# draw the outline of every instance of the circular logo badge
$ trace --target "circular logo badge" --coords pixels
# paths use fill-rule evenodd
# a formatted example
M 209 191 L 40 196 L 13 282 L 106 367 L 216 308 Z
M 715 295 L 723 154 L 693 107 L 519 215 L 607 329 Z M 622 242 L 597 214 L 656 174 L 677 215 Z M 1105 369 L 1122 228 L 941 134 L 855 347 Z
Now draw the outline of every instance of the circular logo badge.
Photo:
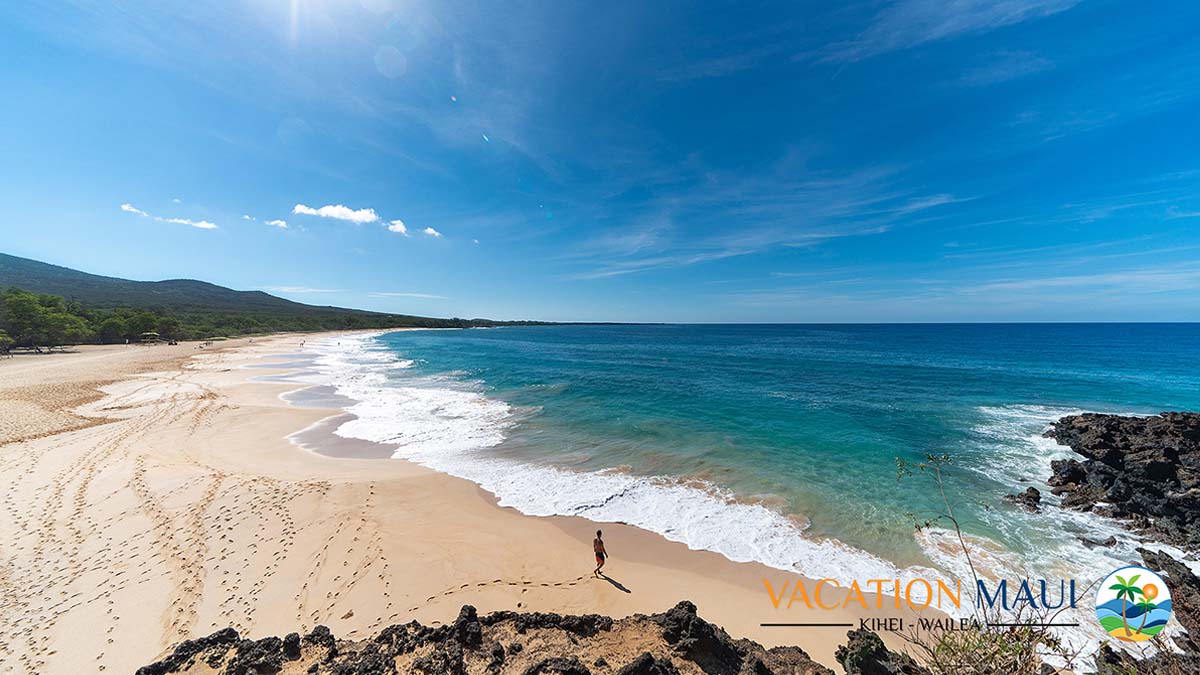
M 1159 634 L 1171 618 L 1172 604 L 1170 592 L 1165 582 L 1158 574 L 1143 567 L 1129 566 L 1114 571 L 1101 582 L 1096 599 L 1096 612 L 1100 625 L 1114 638 L 1128 642 L 1139 642 L 1148 640 Z

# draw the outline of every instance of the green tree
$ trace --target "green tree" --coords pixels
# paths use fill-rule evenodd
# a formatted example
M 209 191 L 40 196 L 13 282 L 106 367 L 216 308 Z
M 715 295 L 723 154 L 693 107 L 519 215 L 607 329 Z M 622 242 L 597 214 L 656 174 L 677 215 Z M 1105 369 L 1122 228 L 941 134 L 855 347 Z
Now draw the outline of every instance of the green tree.
M 51 309 L 44 314 L 41 333 L 42 343 L 49 347 L 80 343 L 86 341 L 91 333 L 86 323 L 82 317 L 71 314 L 64 310 Z
M 98 337 L 101 342 L 108 343 L 118 343 L 125 339 L 127 332 L 127 326 L 125 321 L 121 318 L 117 316 L 110 316 L 102 321 L 99 325 L 96 331 Z
M 4 330 L 0 330 L 0 353 L 4 353 L 8 352 L 14 341 Z
M 1109 589 L 1117 591 L 1117 597 L 1122 600 L 1122 606 L 1121 613 L 1123 626 L 1126 636 L 1132 635 L 1132 631 L 1128 625 L 1127 616 L 1127 603 L 1136 600 L 1137 596 L 1142 595 L 1142 590 L 1135 585 L 1140 574 L 1132 576 L 1127 582 L 1123 577 L 1117 575 L 1118 582 L 1110 586 Z
M 4 292 L 3 297 L 4 313 L 3 311 L 4 328 L 18 346 L 35 346 L 43 328 L 46 309 L 40 304 L 36 295 L 17 288 L 10 288 Z
M 126 336 L 132 340 L 138 340 L 142 333 L 155 331 L 158 324 L 158 317 L 154 314 L 147 311 L 143 311 L 135 314 L 127 320 Z
M 1141 633 L 1145 626 L 1148 615 L 1156 606 L 1151 600 L 1143 595 L 1140 600 L 1135 605 L 1142 610 L 1142 615 L 1141 622 L 1137 630 L 1138 633 Z
M 177 318 L 167 316 L 159 317 L 157 324 L 157 331 L 161 337 L 168 339 L 173 339 L 179 337 L 183 323 Z

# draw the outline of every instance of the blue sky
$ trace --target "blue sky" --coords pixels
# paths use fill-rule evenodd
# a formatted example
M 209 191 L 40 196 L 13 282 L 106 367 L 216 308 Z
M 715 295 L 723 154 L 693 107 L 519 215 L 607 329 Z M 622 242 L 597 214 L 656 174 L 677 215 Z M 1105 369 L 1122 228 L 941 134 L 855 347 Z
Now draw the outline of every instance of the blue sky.
M 199 278 L 241 289 L 264 289 L 294 300 L 428 315 L 566 320 L 770 321 L 1200 320 L 1200 4 L 1058 0 L 728 3 L 470 3 L 414 0 L 10 3 L 0 10 L 1 251 L 85 270 L 136 279 Z

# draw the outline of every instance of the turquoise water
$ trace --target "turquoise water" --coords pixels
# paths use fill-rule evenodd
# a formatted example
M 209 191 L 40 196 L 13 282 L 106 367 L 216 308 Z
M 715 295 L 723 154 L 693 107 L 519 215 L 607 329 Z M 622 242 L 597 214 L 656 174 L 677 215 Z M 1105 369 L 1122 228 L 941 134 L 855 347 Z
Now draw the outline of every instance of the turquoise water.
M 682 325 L 521 327 L 457 331 L 409 331 L 329 339 L 312 345 L 315 378 L 352 413 L 333 433 L 381 444 L 395 456 L 476 482 L 507 505 L 532 515 L 576 515 L 598 522 L 625 522 L 731 558 L 843 581 L 931 574 L 969 580 L 965 559 L 945 520 L 920 530 L 914 527 L 946 510 L 932 477 L 919 475 L 897 480 L 896 460 L 920 461 L 928 453 L 952 455 L 954 463 L 945 473 L 945 490 L 972 548 L 972 562 L 985 576 L 1096 579 L 1137 558 L 1138 539 L 1109 520 L 1056 508 L 1057 498 L 1044 489 L 1053 459 L 1074 454 L 1041 436 L 1050 421 L 1083 411 L 1138 413 L 1200 408 L 1200 325 Z M 1031 485 L 1043 489 L 1044 512 L 1031 515 L 1002 499 Z M 1113 535 L 1118 543 L 1112 548 L 1089 545 Z
M 616 467 L 635 475 L 700 481 L 806 521 L 812 538 L 830 537 L 902 565 L 929 564 L 929 554 L 913 534 L 915 522 L 941 510 L 940 498 L 927 478 L 896 479 L 895 458 L 918 460 L 927 452 L 952 454 L 956 463 L 946 476 L 950 495 L 967 531 L 1027 553 L 1060 536 L 1042 523 L 1006 505 L 1000 497 L 1028 485 L 1043 486 L 1051 454 L 1063 451 L 1037 437 L 1051 419 L 1080 410 L 1139 413 L 1200 408 L 1200 325 L 1033 325 L 711 325 L 519 327 L 487 330 L 399 332 L 378 339 L 412 365 L 389 376 L 400 380 L 433 376 L 510 404 L 510 420 L 500 444 L 486 450 L 497 456 L 587 473 Z

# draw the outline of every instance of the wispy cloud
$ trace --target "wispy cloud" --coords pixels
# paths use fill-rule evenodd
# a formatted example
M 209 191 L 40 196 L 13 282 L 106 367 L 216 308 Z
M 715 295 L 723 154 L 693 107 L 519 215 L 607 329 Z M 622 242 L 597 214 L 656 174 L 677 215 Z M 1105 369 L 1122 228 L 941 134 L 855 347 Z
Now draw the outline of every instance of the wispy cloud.
M 957 83 L 966 86 L 985 86 L 1009 81 L 1048 70 L 1053 67 L 1053 62 L 1034 53 L 1025 51 L 1010 51 L 992 55 L 988 63 L 964 71 L 957 80 Z
M 1193 265 L 1178 265 L 1124 270 L 1104 273 L 1054 276 L 1003 280 L 963 287 L 961 293 L 990 293 L 1000 291 L 1035 291 L 1058 288 L 1117 289 L 1124 293 L 1160 293 L 1181 290 L 1193 290 L 1200 282 L 1200 267 Z
M 397 297 L 421 299 L 446 299 L 446 296 L 432 294 L 408 292 L 402 292 L 380 291 L 367 294 L 371 297 L 385 298 L 386 297 Z
M 426 227 L 422 232 L 427 235 L 432 237 L 439 238 L 443 235 L 437 230 L 432 227 Z
M 777 247 L 814 247 L 835 239 L 883 234 L 908 223 L 944 217 L 955 212 L 949 207 L 975 199 L 945 192 L 923 193 L 900 185 L 906 178 L 900 167 L 871 167 L 845 174 L 806 171 L 787 161 L 754 174 L 704 171 L 700 177 L 686 185 L 683 176 L 676 179 L 672 197 L 653 203 L 658 212 L 638 225 L 614 228 L 587 241 L 562 258 L 565 262 L 588 267 L 565 274 L 567 279 L 599 279 L 650 271 L 688 266 L 759 253 Z
M 900 0 L 886 6 L 875 15 L 865 30 L 856 38 L 830 45 L 819 60 L 826 62 L 853 62 L 881 54 L 963 35 L 976 34 L 1062 12 L 1078 4 L 1079 0 Z
M 266 220 L 260 221 L 266 224 L 282 229 L 288 229 L 288 225 L 287 222 L 281 219 L 274 219 L 270 220 Z M 259 219 L 251 215 L 244 214 L 240 217 L 244 220 L 254 222 L 260 222 Z
M 371 208 L 354 209 L 340 204 L 334 205 L 327 205 L 317 208 L 298 203 L 293 208 L 292 213 L 297 214 L 310 215 L 358 223 L 369 223 L 376 222 L 380 219 L 377 213 Z
M 1196 218 L 1200 218 L 1200 211 L 1190 211 L 1181 209 L 1175 206 L 1170 206 L 1166 212 L 1166 218 L 1171 219 Z
M 167 218 L 155 216 L 154 220 L 161 222 L 186 225 L 201 229 L 217 229 L 217 225 L 211 222 L 203 220 L 198 221 L 190 219 L 173 217 Z
M 281 293 L 301 294 L 320 293 L 332 293 L 341 292 L 340 289 L 333 289 L 317 288 L 301 286 L 265 286 L 262 290 Z
M 910 214 L 940 206 L 971 201 L 974 197 L 964 197 L 960 198 L 948 193 L 943 193 L 910 199 L 909 201 L 895 208 L 894 212 L 900 214 Z
M 167 217 L 155 216 L 135 207 L 129 203 L 124 203 L 119 206 L 122 211 L 134 214 L 143 217 L 150 218 L 158 222 L 177 224 L 182 224 L 201 229 L 218 229 L 217 225 L 211 222 L 204 220 L 195 220 L 177 217 Z
M 408 236 L 408 232 L 407 227 L 403 221 L 398 219 L 391 220 L 387 228 L 389 231 L 407 236 Z

